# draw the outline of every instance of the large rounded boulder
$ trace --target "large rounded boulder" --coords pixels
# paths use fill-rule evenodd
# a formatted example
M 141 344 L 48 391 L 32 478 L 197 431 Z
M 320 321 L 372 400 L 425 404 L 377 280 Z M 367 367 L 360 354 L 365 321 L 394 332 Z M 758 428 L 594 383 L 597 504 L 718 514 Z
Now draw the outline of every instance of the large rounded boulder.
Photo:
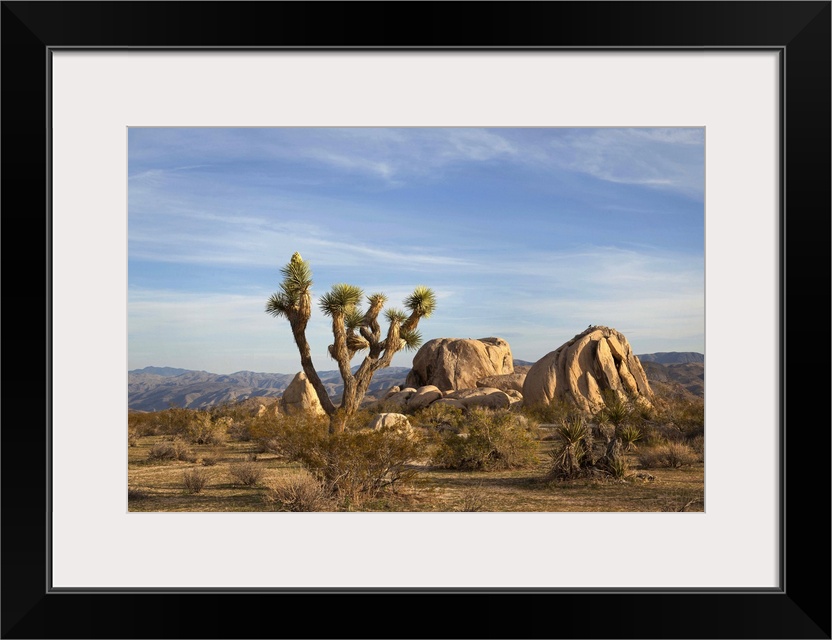
M 307 414 L 317 416 L 324 416 L 325 412 L 322 406 L 315 390 L 305 373 L 302 371 L 297 373 L 282 395 L 280 402 L 280 406 L 283 412 L 287 415 L 296 415 Z
M 554 400 L 568 399 L 574 401 L 582 410 L 595 414 L 605 406 L 604 393 L 610 390 L 622 399 L 630 398 L 649 405 L 653 397 L 644 369 L 624 335 L 612 328 L 601 326 L 592 326 L 554 351 L 547 354 L 530 368 L 523 385 L 524 406 L 535 406 L 548 405 Z
M 505 340 L 495 337 L 478 339 L 437 338 L 426 342 L 414 356 L 412 368 L 406 379 L 406 385 L 417 388 L 432 385 L 443 391 L 476 388 L 479 380 L 491 376 L 510 374 L 514 372 L 513 358 L 509 344 Z

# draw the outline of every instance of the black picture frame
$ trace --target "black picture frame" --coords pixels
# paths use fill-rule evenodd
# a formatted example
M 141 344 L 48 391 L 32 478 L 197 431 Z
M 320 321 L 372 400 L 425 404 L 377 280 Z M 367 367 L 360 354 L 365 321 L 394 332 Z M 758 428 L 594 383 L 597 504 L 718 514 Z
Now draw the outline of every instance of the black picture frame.
M 2 610 L 2 638 L 252 638 L 256 637 L 363 638 L 467 637 L 544 638 L 830 638 L 830 459 L 828 338 L 830 318 L 830 2 L 73 2 L 3 2 L 2 7 L 2 110 L 3 336 L 2 513 Z M 558 48 L 625 50 L 778 50 L 781 64 L 781 232 L 780 387 L 782 538 L 781 583 L 779 589 L 696 590 L 406 590 L 208 591 L 53 592 L 49 584 L 50 408 L 50 174 L 49 123 L 50 51 L 67 47 L 86 49 L 150 48 L 195 50 L 256 48 L 399 49 L 499 49 Z

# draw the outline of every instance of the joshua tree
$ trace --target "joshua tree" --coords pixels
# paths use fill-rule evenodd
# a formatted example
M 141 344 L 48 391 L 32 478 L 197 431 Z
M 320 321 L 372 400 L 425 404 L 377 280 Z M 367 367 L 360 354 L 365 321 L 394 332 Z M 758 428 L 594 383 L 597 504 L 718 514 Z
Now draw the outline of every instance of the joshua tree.
M 384 294 L 375 293 L 366 297 L 369 308 L 363 312 L 359 307 L 364 295 L 360 288 L 347 284 L 335 284 L 319 301 L 320 309 L 331 318 L 334 343 L 329 346 L 329 353 L 336 361 L 344 383 L 341 404 L 335 407 L 313 365 L 310 348 L 305 333 L 311 313 L 311 271 L 308 263 L 296 251 L 288 264 L 281 269 L 283 277 L 279 291 L 273 294 L 266 303 L 266 312 L 273 316 L 287 318 L 300 354 L 302 368 L 316 393 L 324 410 L 330 419 L 329 433 L 343 432 L 348 418 L 356 412 L 376 371 L 389 366 L 395 353 L 403 349 L 411 350 L 419 347 L 423 340 L 416 329 L 421 318 L 429 317 L 436 307 L 435 293 L 427 287 L 419 286 L 403 301 L 410 314 L 397 309 L 389 309 L 384 314 L 389 324 L 386 335 L 382 337 L 378 317 L 387 299 Z M 350 362 L 358 351 L 369 351 L 356 371 L 352 374 Z

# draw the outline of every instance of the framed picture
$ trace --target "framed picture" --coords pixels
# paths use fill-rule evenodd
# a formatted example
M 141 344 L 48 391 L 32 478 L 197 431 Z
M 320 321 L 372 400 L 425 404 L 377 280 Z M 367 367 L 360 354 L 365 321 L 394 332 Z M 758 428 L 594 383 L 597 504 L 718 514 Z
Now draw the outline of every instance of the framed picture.
M 415 637 L 449 636 L 664 638 L 830 638 L 829 435 L 825 404 L 806 384 L 817 349 L 814 317 L 829 327 L 830 101 L 830 2 L 250 3 L 3 2 L 2 11 L 4 162 L 6 339 L 2 631 L 4 637 Z M 705 131 L 706 508 L 700 513 L 339 513 L 130 513 L 125 495 L 128 131 L 159 128 L 413 128 L 680 128 Z M 382 606 L 399 623 L 370 626 L 360 607 Z M 327 608 L 327 616 L 297 615 L 304 605 Z

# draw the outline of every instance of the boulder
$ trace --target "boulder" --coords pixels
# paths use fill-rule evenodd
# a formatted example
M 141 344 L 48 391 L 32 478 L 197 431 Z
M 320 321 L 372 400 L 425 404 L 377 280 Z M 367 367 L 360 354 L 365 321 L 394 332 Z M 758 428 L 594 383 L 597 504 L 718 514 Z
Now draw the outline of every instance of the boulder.
M 526 377 L 526 373 L 516 373 L 490 376 L 477 380 L 476 387 L 487 387 L 496 388 L 506 392 L 513 390 L 522 393 L 523 385 Z
M 625 336 L 614 329 L 602 326 L 592 326 L 554 351 L 547 354 L 531 367 L 526 376 L 522 392 L 525 406 L 537 406 L 546 405 L 557 399 L 570 399 L 586 412 L 594 414 L 604 408 L 604 393 L 611 392 L 623 399 L 629 398 L 638 403 L 650 405 L 653 397 L 646 375 L 637 356 L 633 352 Z
M 297 415 L 306 413 L 318 416 L 324 416 L 325 412 L 319 400 L 314 388 L 303 371 L 297 373 L 282 395 L 280 402 L 280 406 L 283 413 L 287 415 Z
M 459 390 L 446 395 L 446 397 L 460 402 L 466 409 L 472 407 L 481 407 L 493 409 L 501 409 L 508 408 L 512 403 L 510 397 L 504 392 L 499 389 L 483 387 L 483 388 Z
M 402 390 L 400 386 L 392 386 L 383 396 L 383 400 L 387 399 L 396 393 L 397 393 Z
M 407 405 L 408 409 L 415 411 L 426 407 L 435 401 L 441 399 L 443 396 L 442 392 L 435 386 L 431 385 L 421 386 L 408 400 Z
M 384 404 L 393 407 L 406 408 L 411 397 L 416 393 L 416 389 L 407 387 L 384 398 Z
M 406 379 L 406 386 L 419 387 L 432 384 L 442 391 L 475 388 L 478 380 L 491 376 L 509 374 L 514 372 L 512 353 L 509 345 L 505 340 L 495 337 L 478 339 L 436 338 L 425 343 L 414 356 L 412 368 Z
M 463 410 L 467 407 L 460 401 L 456 399 L 444 397 L 432 403 L 439 406 L 443 405 Z
M 389 412 L 375 415 L 369 424 L 367 428 L 374 430 L 385 428 L 393 428 L 398 431 L 402 431 L 409 434 L 413 434 L 413 429 L 407 416 L 399 413 L 393 413 Z

